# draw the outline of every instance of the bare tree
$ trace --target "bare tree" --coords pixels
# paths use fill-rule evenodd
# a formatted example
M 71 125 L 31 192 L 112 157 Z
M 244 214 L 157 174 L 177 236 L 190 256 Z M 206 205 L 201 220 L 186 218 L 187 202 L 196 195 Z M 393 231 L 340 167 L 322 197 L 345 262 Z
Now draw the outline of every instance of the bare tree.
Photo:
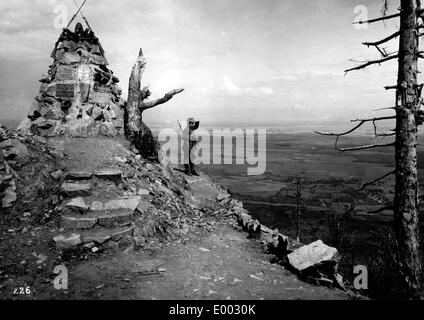
M 372 65 L 378 64 L 397 59 L 398 63 L 398 77 L 396 85 L 386 86 L 386 90 L 396 90 L 396 96 L 395 107 L 384 108 L 394 110 L 395 116 L 353 120 L 357 125 L 345 132 L 339 133 L 328 133 L 316 132 L 322 135 L 336 136 L 336 149 L 342 152 L 360 150 L 381 147 L 395 147 L 395 170 L 373 181 L 373 184 L 395 173 L 395 193 L 393 209 L 394 213 L 394 228 L 399 258 L 398 265 L 408 297 L 417 297 L 421 287 L 421 275 L 422 269 L 419 246 L 419 205 L 417 167 L 417 126 L 423 123 L 423 111 L 419 110 L 423 102 L 421 95 L 423 84 L 417 83 L 418 65 L 418 59 L 424 57 L 423 53 L 419 51 L 419 38 L 424 34 L 419 32 L 424 28 L 423 12 L 420 0 L 400 0 L 400 12 L 392 15 L 384 15 L 387 11 L 387 0 L 385 4 L 382 17 L 366 21 L 356 22 L 368 24 L 395 18 L 400 18 L 400 30 L 377 42 L 365 42 L 364 45 L 376 48 L 382 55 L 381 59 L 371 60 L 345 71 L 347 73 L 354 70 L 360 70 Z M 338 148 L 339 137 L 350 134 L 367 123 L 372 123 L 374 127 L 375 137 L 395 136 L 395 141 L 388 143 L 380 143 L 358 147 Z M 380 121 L 394 119 L 397 127 L 390 132 L 381 134 L 378 133 L 376 123 Z M 380 46 L 398 37 L 399 37 L 399 52 L 389 54 Z M 367 183 L 363 188 L 371 184 Z
M 302 183 L 303 181 L 300 175 L 296 177 L 295 177 L 292 183 L 296 185 L 296 195 L 295 193 L 296 201 L 296 238 L 299 243 L 300 241 L 300 236 L 301 230 L 300 232 L 301 226 L 301 213 L 303 206 L 304 208 L 304 203 L 302 195 Z
M 181 93 L 185 89 L 178 89 L 168 92 L 164 97 L 151 101 L 146 99 L 150 98 L 151 93 L 148 87 L 141 88 L 142 77 L 146 67 L 146 61 L 141 48 L 139 54 L 139 55 L 132 69 L 129 84 L 128 99 L 126 108 L 125 123 L 125 129 L 127 138 L 131 141 L 134 147 L 139 150 L 143 157 L 151 157 L 154 152 L 155 146 L 152 146 L 154 140 L 150 131 L 147 126 L 145 126 L 142 120 L 142 115 L 144 111 L 165 103 L 172 99 L 177 94 Z

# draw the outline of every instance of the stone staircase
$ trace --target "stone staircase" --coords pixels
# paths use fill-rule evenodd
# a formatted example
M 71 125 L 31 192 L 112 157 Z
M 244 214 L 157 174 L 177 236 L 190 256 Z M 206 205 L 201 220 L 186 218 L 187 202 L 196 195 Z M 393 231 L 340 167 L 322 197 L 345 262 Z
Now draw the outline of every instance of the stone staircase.
M 141 196 L 124 197 L 119 186 L 122 181 L 122 171 L 114 169 L 102 169 L 91 172 L 87 171 L 71 171 L 67 173 L 66 178 L 61 188 L 61 195 L 65 199 L 60 208 L 61 217 L 60 226 L 61 233 L 53 238 L 56 243 L 62 250 L 82 246 L 96 251 L 102 246 L 110 244 L 118 246 L 121 241 L 130 244 L 134 229 L 134 214 L 141 200 Z

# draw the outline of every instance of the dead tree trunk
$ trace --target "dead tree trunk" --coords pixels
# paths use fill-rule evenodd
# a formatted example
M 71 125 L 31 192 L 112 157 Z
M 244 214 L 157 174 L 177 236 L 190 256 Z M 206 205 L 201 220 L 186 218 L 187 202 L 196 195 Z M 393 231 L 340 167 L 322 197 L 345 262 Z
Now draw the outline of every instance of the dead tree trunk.
M 417 67 L 418 53 L 417 12 L 417 0 L 401 0 L 400 35 L 398 66 L 398 77 L 396 97 L 396 140 L 395 149 L 396 177 L 394 211 L 394 223 L 401 268 L 406 286 L 412 295 L 417 294 L 420 287 L 421 265 L 419 249 L 419 227 L 417 157 L 417 127 L 416 118 L 420 105 L 419 88 L 417 82 Z
M 356 23 L 372 23 L 400 17 L 400 30 L 378 42 L 365 42 L 363 45 L 375 47 L 382 55 L 382 59 L 372 60 L 347 70 L 344 72 L 363 69 L 372 65 L 380 64 L 394 59 L 398 59 L 398 78 L 396 86 L 385 86 L 386 90 L 396 89 L 396 106 L 383 109 L 393 109 L 397 115 L 367 119 L 360 119 L 351 121 L 359 124 L 344 133 L 317 133 L 323 135 L 336 136 L 336 149 L 343 152 L 382 147 L 395 147 L 395 170 L 377 179 L 370 183 L 366 183 L 360 190 L 389 176 L 395 174 L 396 179 L 394 205 L 383 209 L 394 209 L 394 229 L 399 257 L 398 264 L 406 294 L 411 298 L 417 297 L 421 286 L 422 269 L 419 245 L 419 211 L 417 161 L 417 126 L 424 122 L 424 112 L 419 108 L 423 103 L 421 97 L 423 86 L 417 84 L 418 64 L 418 58 L 424 58 L 424 53 L 419 51 L 419 39 L 424 33 L 418 32 L 424 28 L 424 18 L 420 0 L 401 0 L 400 13 Z M 372 123 L 374 127 L 375 137 L 388 137 L 395 136 L 395 142 L 381 143 L 366 146 L 343 148 L 338 147 L 339 138 L 355 131 L 367 123 Z M 388 133 L 378 134 L 376 122 L 390 119 L 396 120 L 396 128 Z M 400 36 L 399 45 L 399 52 L 390 54 L 379 46 Z
M 142 149 L 141 139 L 143 135 L 142 114 L 139 110 L 139 105 L 141 97 L 141 82 L 142 76 L 145 70 L 146 62 L 143 55 L 141 48 L 139 55 L 132 69 L 131 75 L 129 81 L 129 85 L 128 98 L 126 107 L 125 126 L 125 131 L 127 137 L 131 142 L 138 150 Z
M 168 93 L 163 97 L 159 99 L 151 101 L 145 101 L 150 97 L 151 93 L 148 87 L 141 88 L 142 77 L 146 67 L 146 61 L 143 55 L 142 49 L 140 49 L 139 55 L 133 67 L 129 81 L 128 99 L 125 114 L 125 131 L 127 139 L 129 139 L 134 147 L 139 151 L 143 158 L 152 158 L 156 159 L 158 148 L 157 143 L 148 127 L 142 122 L 142 115 L 144 111 L 165 103 L 172 99 L 174 95 L 180 93 L 185 89 L 180 89 L 174 90 Z
M 302 191 L 302 180 L 300 176 L 299 176 L 295 178 L 294 182 L 296 185 L 296 238 L 299 243 L 300 240 L 300 231 L 301 215 L 301 211 L 303 206 Z

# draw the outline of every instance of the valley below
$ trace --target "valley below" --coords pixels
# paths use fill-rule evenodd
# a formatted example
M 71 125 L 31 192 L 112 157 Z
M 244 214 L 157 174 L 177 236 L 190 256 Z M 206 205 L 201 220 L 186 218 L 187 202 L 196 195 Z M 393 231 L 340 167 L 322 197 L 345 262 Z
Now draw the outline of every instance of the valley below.
M 384 148 L 341 153 L 334 149 L 334 138 L 316 135 L 312 133 L 284 133 L 278 130 L 272 130 L 267 136 L 267 165 L 265 174 L 260 176 L 247 176 L 247 166 L 239 165 L 202 165 L 201 169 L 230 191 L 235 198 L 242 201 L 251 214 L 262 223 L 291 237 L 296 237 L 296 185 L 293 180 L 299 175 L 302 179 L 301 191 L 302 204 L 300 221 L 300 242 L 307 243 L 320 239 L 338 248 L 342 256 L 340 268 L 343 275 L 347 280 L 354 281 L 353 267 L 362 264 L 368 268 L 370 280 L 370 290 L 364 294 L 379 298 L 394 298 L 397 290 L 393 287 L 387 287 L 387 278 L 392 277 L 393 241 L 392 230 L 393 210 L 381 210 L 392 202 L 394 193 L 394 175 L 390 176 L 383 180 L 360 191 L 363 184 L 374 180 L 394 170 L 394 154 L 392 148 Z M 343 137 L 340 142 L 340 146 L 356 146 L 376 143 L 375 139 L 370 135 Z M 419 176 L 422 177 L 424 166 L 424 147 L 418 147 Z

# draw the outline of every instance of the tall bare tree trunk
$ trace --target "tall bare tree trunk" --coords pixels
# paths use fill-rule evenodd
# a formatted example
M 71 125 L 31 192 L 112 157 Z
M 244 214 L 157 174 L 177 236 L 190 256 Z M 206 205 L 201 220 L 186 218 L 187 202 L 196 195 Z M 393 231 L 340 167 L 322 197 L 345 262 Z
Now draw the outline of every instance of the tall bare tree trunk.
M 397 59 L 398 63 L 398 80 L 396 86 L 385 86 L 386 90 L 396 89 L 396 115 L 364 119 L 353 120 L 358 124 L 353 128 L 342 133 L 322 132 L 315 132 L 321 135 L 336 137 L 335 149 L 343 152 L 385 147 L 395 147 L 395 170 L 363 186 L 360 190 L 386 178 L 392 174 L 396 175 L 394 206 L 385 206 L 383 209 L 394 209 L 394 229 L 396 236 L 399 269 L 404 283 L 405 292 L 408 298 L 417 298 L 421 289 L 422 266 L 419 245 L 419 209 L 417 163 L 417 139 L 418 133 L 417 126 L 424 123 L 424 112 L 420 110 L 421 102 L 421 93 L 424 85 L 418 85 L 417 81 L 418 67 L 418 57 L 424 58 L 423 53 L 419 51 L 419 37 L 424 35 L 418 31 L 424 27 L 424 11 L 421 7 L 421 0 L 400 0 L 401 4 L 399 13 L 362 21 L 356 21 L 355 24 L 368 24 L 400 17 L 400 30 L 381 40 L 374 42 L 363 42 L 368 47 L 375 47 L 381 53 L 382 58 L 368 61 L 355 67 L 345 70 L 346 73 L 356 70 L 364 69 L 372 65 L 380 64 Z M 339 137 L 345 136 L 357 130 L 367 123 L 373 123 L 376 137 L 392 136 L 392 133 L 380 135 L 377 132 L 376 122 L 391 119 L 396 119 L 395 142 L 385 143 L 346 148 L 338 148 Z M 387 53 L 385 49 L 380 46 L 400 36 L 398 53 Z M 387 0 L 385 1 L 384 13 L 387 9 Z
M 394 209 L 394 220 L 401 271 L 408 293 L 413 296 L 417 294 L 420 289 L 421 265 L 419 249 L 419 228 L 417 160 L 417 130 L 416 117 L 419 107 L 419 91 L 417 81 L 418 38 L 417 31 L 417 0 L 401 0 L 400 36 L 398 77 L 396 119 L 396 142 L 395 146 L 396 168 L 396 179 Z
M 296 239 L 299 243 L 300 239 L 300 226 L 301 212 L 303 204 L 302 193 L 302 180 L 300 176 L 295 179 L 296 187 Z
M 141 82 L 143 73 L 144 73 L 146 62 L 143 56 L 141 48 L 139 55 L 132 69 L 131 75 L 129 81 L 129 87 L 127 104 L 126 108 L 125 123 L 125 129 L 127 138 L 131 141 L 136 148 L 141 147 L 141 139 L 143 135 L 142 114 L 139 109 L 141 98 L 142 93 L 141 88 Z

